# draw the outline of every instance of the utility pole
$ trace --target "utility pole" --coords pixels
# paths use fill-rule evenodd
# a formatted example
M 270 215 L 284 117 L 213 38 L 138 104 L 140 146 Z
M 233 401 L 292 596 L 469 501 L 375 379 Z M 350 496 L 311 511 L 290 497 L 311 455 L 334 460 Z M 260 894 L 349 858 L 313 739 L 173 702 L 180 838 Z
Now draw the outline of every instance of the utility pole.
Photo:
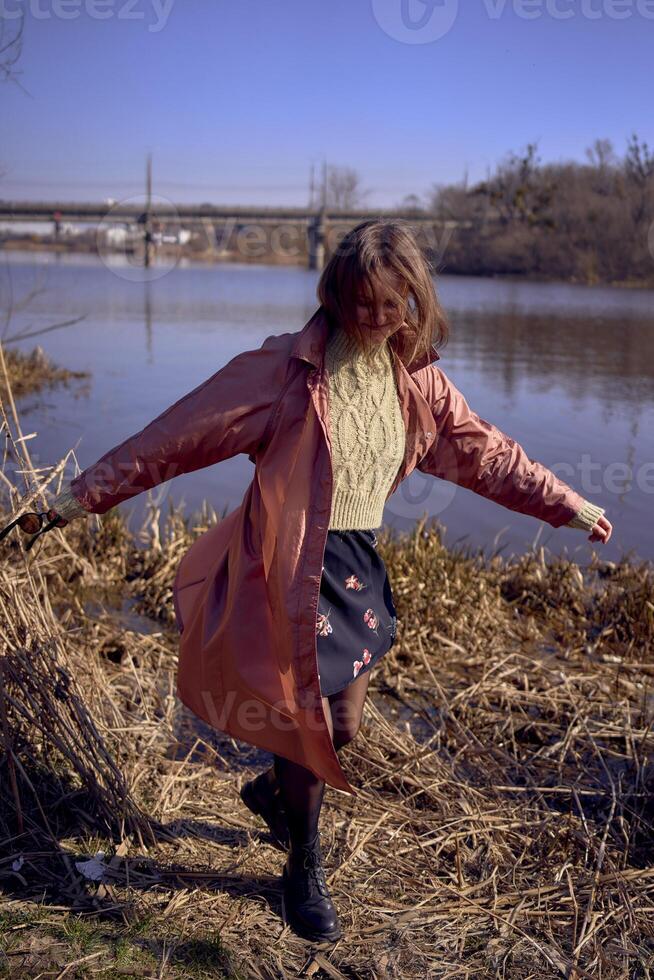
M 325 243 L 327 233 L 326 220 L 326 198 L 327 164 L 323 160 L 323 169 L 320 208 L 316 215 L 310 218 L 308 230 L 309 250 L 309 268 L 319 270 L 323 268 L 326 254 Z
M 152 243 L 152 225 L 151 202 L 152 180 L 152 155 L 148 152 L 146 174 L 146 206 L 144 220 L 145 268 L 149 267 L 151 263 Z
M 312 162 L 310 172 L 310 186 L 309 205 L 309 209 L 313 211 L 314 203 L 314 178 L 315 168 Z

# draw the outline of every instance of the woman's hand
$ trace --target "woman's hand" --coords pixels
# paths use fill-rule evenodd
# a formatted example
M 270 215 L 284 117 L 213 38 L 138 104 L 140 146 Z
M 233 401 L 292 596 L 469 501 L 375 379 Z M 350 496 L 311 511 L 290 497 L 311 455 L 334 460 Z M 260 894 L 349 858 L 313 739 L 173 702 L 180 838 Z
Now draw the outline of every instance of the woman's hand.
M 605 515 L 601 515 L 598 519 L 597 523 L 593 526 L 588 541 L 595 542 L 597 541 L 605 544 L 609 541 L 612 531 L 612 525 Z

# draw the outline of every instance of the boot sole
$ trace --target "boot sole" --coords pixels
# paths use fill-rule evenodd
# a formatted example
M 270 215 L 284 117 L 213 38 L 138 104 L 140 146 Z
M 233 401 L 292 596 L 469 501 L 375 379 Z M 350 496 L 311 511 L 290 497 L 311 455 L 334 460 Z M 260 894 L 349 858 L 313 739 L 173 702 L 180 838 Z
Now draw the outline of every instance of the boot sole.
M 287 850 L 291 841 L 286 837 L 280 837 L 275 829 L 268 820 L 266 814 L 258 804 L 254 796 L 248 783 L 246 783 L 239 792 L 241 800 L 250 811 L 263 819 L 271 834 L 275 842 L 281 849 Z

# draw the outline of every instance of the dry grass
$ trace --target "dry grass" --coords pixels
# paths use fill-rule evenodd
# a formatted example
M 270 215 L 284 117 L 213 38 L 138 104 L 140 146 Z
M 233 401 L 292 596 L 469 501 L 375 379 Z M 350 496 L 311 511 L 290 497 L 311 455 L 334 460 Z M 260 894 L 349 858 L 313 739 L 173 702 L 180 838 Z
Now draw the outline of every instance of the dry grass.
M 67 386 L 71 380 L 89 378 L 89 372 L 74 371 L 55 365 L 46 355 L 42 348 L 38 345 L 28 353 L 22 351 L 18 349 L 8 348 L 3 352 L 14 398 L 30 394 L 45 387 L 63 384 Z M 8 391 L 4 374 L 0 370 L 0 397 L 6 399 Z
M 155 509 L 137 537 L 128 532 L 122 515 L 114 512 L 52 533 L 26 557 L 16 534 L 1 543 L 2 714 L 0 873 L 3 891 L 0 970 L 10 976 L 415 978 L 542 977 L 647 978 L 654 967 L 654 865 L 651 677 L 654 673 L 654 577 L 651 566 L 595 560 L 587 569 L 539 550 L 511 561 L 445 549 L 438 525 L 420 524 L 404 538 L 379 535 L 400 616 L 399 640 L 373 672 L 361 732 L 342 752 L 344 768 L 358 790 L 356 800 L 327 787 L 320 825 L 328 878 L 344 929 L 344 940 L 323 950 L 296 937 L 280 920 L 279 877 L 284 857 L 237 796 L 240 782 L 269 763 L 270 756 L 196 722 L 175 698 L 176 635 L 170 590 L 176 563 L 191 541 L 218 517 L 209 507 L 190 520 L 171 507 L 162 524 Z M 101 883 L 86 879 L 75 864 L 102 850 L 107 868 Z

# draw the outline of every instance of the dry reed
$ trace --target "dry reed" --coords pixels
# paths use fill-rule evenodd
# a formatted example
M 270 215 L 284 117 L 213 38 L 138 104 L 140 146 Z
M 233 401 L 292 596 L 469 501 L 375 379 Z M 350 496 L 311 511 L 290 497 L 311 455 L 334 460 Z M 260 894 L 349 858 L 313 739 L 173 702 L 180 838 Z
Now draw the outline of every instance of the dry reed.
M 38 391 L 46 387 L 62 384 L 67 385 L 74 379 L 89 379 L 89 373 L 84 371 L 74 371 L 55 365 L 46 355 L 42 348 L 38 345 L 29 352 L 25 352 L 18 349 L 9 348 L 4 351 L 4 356 L 13 395 L 16 398 Z M 7 387 L 4 374 L 0 371 L 0 397 L 7 398 Z

